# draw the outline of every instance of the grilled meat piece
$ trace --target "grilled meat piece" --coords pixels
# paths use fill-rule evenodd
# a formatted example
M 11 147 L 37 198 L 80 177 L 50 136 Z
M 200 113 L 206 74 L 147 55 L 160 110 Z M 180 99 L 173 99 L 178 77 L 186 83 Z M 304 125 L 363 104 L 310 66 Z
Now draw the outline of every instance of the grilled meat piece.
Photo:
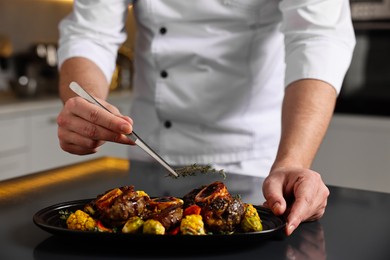
M 221 182 L 217 181 L 208 185 L 202 189 L 196 194 L 195 199 L 195 203 L 198 204 L 210 204 L 216 201 L 217 200 L 230 200 L 231 196 L 227 189 L 227 187 Z
M 183 209 L 181 205 L 174 205 L 168 207 L 164 209 L 158 213 L 155 213 L 149 216 L 149 219 L 153 219 L 158 221 L 164 226 L 166 230 L 168 230 L 172 227 L 177 226 L 175 225 L 179 224 L 182 219 L 183 215 Z
M 152 211 L 154 212 L 158 212 L 164 209 L 175 205 L 182 206 L 183 204 L 183 200 L 176 197 L 168 196 L 162 196 L 164 197 L 159 197 L 153 198 L 148 201 L 148 205 L 147 208 Z
M 105 224 L 112 227 L 123 225 L 130 217 L 137 216 L 144 214 L 147 204 L 150 199 L 145 193 L 141 192 L 135 191 L 133 186 L 126 186 L 114 189 L 109 191 L 102 195 L 100 195 L 87 206 L 94 208 L 95 213 L 95 217 L 99 219 Z
M 183 200 L 175 197 L 157 197 L 159 198 L 154 198 L 148 201 L 147 210 L 148 208 L 148 213 L 144 218 L 157 220 L 165 227 L 166 231 L 178 224 L 179 224 L 182 219 L 183 213 Z
M 244 203 L 238 198 L 233 198 L 228 191 L 226 186 L 221 182 L 218 181 L 205 186 L 195 189 L 183 197 L 184 205 L 189 205 L 196 204 L 202 208 L 201 213 L 206 229 L 209 231 L 220 233 L 225 233 L 234 232 L 240 223 L 244 213 Z
M 204 185 L 198 188 L 194 189 L 188 193 L 183 196 L 184 206 L 184 208 L 186 208 L 197 203 L 195 203 L 195 198 L 198 193 L 207 186 L 205 185 Z

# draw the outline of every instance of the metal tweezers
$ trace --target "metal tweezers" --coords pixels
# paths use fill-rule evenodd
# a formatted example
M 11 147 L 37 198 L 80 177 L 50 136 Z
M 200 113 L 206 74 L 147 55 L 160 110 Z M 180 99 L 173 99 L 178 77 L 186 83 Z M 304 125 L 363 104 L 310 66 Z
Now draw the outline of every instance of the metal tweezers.
M 173 175 L 178 178 L 178 175 L 172 167 L 151 148 L 133 131 L 132 133 L 126 135 L 130 139 L 142 149 L 157 161 Z M 95 98 L 82 88 L 79 84 L 75 82 L 71 82 L 69 86 L 76 94 L 93 104 L 97 105 L 102 108 L 111 113 L 108 109 L 95 99 Z

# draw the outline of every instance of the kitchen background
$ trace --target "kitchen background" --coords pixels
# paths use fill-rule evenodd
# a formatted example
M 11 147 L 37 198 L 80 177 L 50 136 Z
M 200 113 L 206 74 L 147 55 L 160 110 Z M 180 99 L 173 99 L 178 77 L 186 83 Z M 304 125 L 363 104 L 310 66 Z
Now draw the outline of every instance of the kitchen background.
M 57 89 L 56 82 L 57 78 L 56 61 L 56 51 L 58 35 L 58 22 L 72 10 L 72 0 L 0 0 L 0 91 L 5 92 L 12 90 L 11 94 L 15 94 L 21 97 L 27 97 L 52 94 L 56 94 Z M 129 37 L 121 50 L 119 64 L 129 68 L 129 65 L 124 58 L 131 59 L 131 51 L 134 34 L 129 32 Z M 128 31 L 133 32 L 134 28 L 133 17 L 129 15 L 127 22 Z M 128 79 L 131 75 L 126 75 Z
M 56 117 L 62 105 L 57 96 L 56 44 L 58 37 L 58 22 L 72 10 L 72 0 L 0 0 L 0 180 L 45 170 L 101 156 L 113 156 L 127 158 L 126 147 L 109 143 L 96 155 L 81 157 L 68 154 L 60 150 L 56 134 Z M 313 168 L 321 173 L 326 183 L 348 187 L 390 192 L 390 30 L 390 0 L 351 0 L 352 12 L 357 39 L 357 43 L 352 63 L 345 80 L 328 133 L 314 163 Z M 132 44 L 135 30 L 132 14 L 127 21 L 129 38 L 120 50 L 117 65 L 117 70 L 112 79 L 110 101 L 124 111 L 128 111 L 130 105 L 128 101 L 131 91 L 132 65 Z
M 97 154 L 88 156 L 79 156 L 68 154 L 61 150 L 58 143 L 56 118 L 62 106 L 58 96 L 57 85 L 58 79 L 56 54 L 58 34 L 58 22 L 72 10 L 72 0 L 0 0 L 0 180 L 2 180 L 66 165 L 103 156 L 111 156 L 127 158 L 127 147 L 122 145 L 110 144 L 105 145 Z M 129 33 L 129 37 L 119 52 L 116 70 L 111 83 L 112 91 L 109 98 L 110 102 L 117 106 L 124 113 L 128 113 L 130 108 L 129 99 L 131 92 L 132 66 L 132 45 L 134 33 Z M 130 14 L 126 25 L 129 31 L 134 31 L 133 18 Z

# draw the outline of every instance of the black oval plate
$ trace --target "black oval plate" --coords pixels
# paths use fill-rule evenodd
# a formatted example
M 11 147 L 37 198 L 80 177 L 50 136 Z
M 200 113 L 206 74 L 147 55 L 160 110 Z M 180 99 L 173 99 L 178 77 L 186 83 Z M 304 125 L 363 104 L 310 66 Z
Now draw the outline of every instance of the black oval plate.
M 259 232 L 255 232 L 226 234 L 221 234 L 197 236 L 181 235 L 156 235 L 134 234 L 99 232 L 78 231 L 67 229 L 63 220 L 60 219 L 59 210 L 75 211 L 77 209 L 82 209 L 84 205 L 93 199 L 85 199 L 60 203 L 39 210 L 33 217 L 33 221 L 37 226 L 53 235 L 75 239 L 95 239 L 99 241 L 120 242 L 136 244 L 140 244 L 150 243 L 157 244 L 162 246 L 167 245 L 184 245 L 210 246 L 215 247 L 220 244 L 226 248 L 227 244 L 242 245 L 247 245 L 255 243 L 265 239 L 280 239 L 284 238 L 284 228 L 286 224 L 285 220 L 281 217 L 277 217 L 267 208 L 260 206 L 255 206 L 262 221 L 263 231 Z

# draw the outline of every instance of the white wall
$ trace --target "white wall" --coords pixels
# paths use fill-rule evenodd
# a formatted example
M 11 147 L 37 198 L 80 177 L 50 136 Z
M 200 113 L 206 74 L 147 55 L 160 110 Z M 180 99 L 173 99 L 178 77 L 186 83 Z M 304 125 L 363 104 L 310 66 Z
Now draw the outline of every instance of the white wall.
M 329 130 L 313 164 L 313 168 L 321 173 L 325 182 L 328 184 L 338 185 L 346 187 L 357 188 L 377 191 L 390 192 L 390 118 L 382 117 L 357 116 L 336 114 L 331 123 Z

